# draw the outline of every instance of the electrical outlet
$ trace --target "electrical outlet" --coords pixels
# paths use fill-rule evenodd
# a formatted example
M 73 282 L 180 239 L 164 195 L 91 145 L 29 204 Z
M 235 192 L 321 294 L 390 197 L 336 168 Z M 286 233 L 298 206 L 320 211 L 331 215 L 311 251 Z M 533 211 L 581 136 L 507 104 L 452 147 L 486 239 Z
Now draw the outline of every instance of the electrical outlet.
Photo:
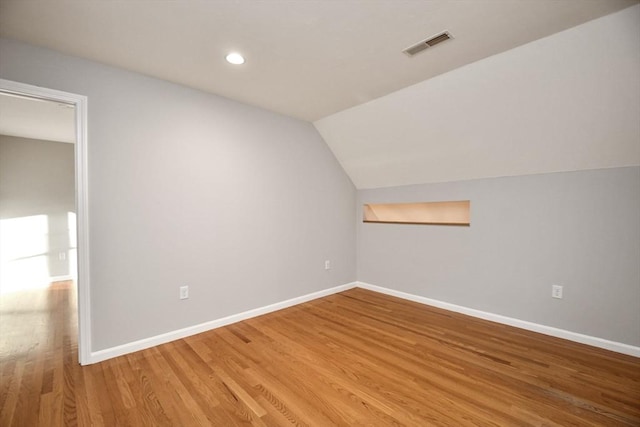
M 189 297 L 189 287 L 187 286 L 181 286 L 179 289 L 180 293 L 179 294 L 179 298 L 182 299 L 188 299 Z
M 60 261 L 65 261 L 66 259 L 66 253 L 64 252 L 59 252 L 58 257 Z
M 563 286 L 557 285 L 552 285 L 552 296 L 553 298 L 562 299 L 563 297 Z
M 331 264 L 330 260 L 326 260 L 325 263 L 325 270 L 327 270 L 331 269 Z

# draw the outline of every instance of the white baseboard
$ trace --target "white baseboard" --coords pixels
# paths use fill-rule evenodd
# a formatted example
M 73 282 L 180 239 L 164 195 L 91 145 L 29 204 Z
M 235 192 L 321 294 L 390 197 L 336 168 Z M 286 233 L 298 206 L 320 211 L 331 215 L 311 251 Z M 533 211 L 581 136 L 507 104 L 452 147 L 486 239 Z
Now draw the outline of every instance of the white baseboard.
M 145 349 L 204 332 L 234 323 L 272 312 L 353 288 L 357 286 L 357 282 L 353 282 L 316 292 L 247 311 L 174 331 L 132 342 L 118 346 L 98 351 L 92 352 L 88 364 L 101 362 L 105 360 Z
M 362 282 L 357 282 L 356 286 L 365 289 L 432 306 L 499 323 L 564 339 L 637 357 L 640 357 L 640 347 L 630 345 L 552 327 L 487 312 L 415 295 L 382 287 Z
M 176 340 L 286 308 L 356 287 L 365 289 L 428 305 L 511 326 L 577 342 L 633 356 L 640 357 L 640 347 L 607 340 L 578 333 L 508 317 L 415 295 L 362 282 L 353 282 L 316 292 L 218 319 L 174 331 L 91 353 L 87 364 L 96 363 L 119 356 L 142 350 Z
M 48 278 L 49 282 L 53 282 L 64 281 L 74 280 L 76 278 L 72 275 L 63 275 L 61 276 L 52 276 Z

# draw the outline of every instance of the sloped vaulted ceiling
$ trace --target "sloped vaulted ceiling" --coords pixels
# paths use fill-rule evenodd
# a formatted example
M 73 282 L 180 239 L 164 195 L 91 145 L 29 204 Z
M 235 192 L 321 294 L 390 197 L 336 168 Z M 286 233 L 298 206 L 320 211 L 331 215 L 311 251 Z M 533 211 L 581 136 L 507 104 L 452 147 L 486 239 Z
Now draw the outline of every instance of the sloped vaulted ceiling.
M 626 166 L 640 164 L 640 5 L 630 8 L 449 72 L 372 101 L 332 115 L 314 123 L 358 188 L 370 188 L 493 177 Z

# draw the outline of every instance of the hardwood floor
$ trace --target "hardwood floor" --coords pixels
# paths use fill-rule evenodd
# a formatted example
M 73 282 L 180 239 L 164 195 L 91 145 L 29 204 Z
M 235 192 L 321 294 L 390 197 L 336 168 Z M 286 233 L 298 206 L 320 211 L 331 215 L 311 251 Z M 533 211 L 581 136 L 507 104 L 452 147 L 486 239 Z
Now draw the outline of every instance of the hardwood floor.
M 56 426 L 60 425 L 101 426 L 265 426 L 298 425 L 316 426 L 397 425 L 420 426 L 640 426 L 640 359 L 634 358 L 456 314 L 360 289 L 355 289 L 147 350 L 84 367 L 78 366 L 75 333 L 74 296 L 69 286 L 60 286 L 21 297 L 19 305 L 2 295 L 0 302 L 0 426 Z

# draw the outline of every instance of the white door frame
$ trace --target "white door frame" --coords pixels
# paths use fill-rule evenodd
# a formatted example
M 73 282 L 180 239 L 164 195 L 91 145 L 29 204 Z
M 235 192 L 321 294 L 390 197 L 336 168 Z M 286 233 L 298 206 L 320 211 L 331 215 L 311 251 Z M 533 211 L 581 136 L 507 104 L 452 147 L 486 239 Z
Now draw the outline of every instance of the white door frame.
M 91 363 L 91 327 L 90 306 L 89 229 L 88 200 L 88 172 L 87 149 L 87 97 L 81 95 L 0 79 L 0 92 L 10 93 L 74 105 L 75 111 L 76 140 L 75 147 L 75 192 L 77 227 L 78 307 L 78 354 L 79 362 L 82 366 Z

